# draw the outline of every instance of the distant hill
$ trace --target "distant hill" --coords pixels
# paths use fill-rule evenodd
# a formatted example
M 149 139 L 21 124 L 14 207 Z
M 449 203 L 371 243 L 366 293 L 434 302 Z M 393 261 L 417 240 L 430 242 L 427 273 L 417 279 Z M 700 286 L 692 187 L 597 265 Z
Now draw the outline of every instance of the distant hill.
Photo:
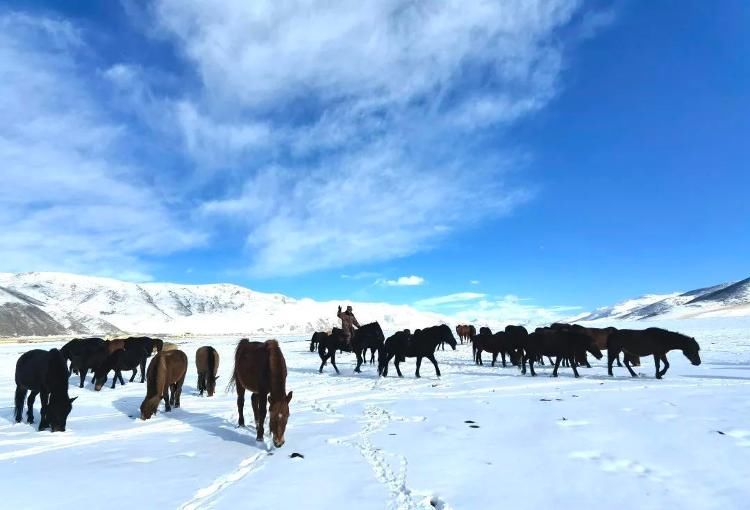
M 306 334 L 340 325 L 335 313 L 338 305 L 352 304 L 360 323 L 379 321 L 385 332 L 406 328 L 414 329 L 446 321 L 444 317 L 405 306 L 375 303 L 319 302 L 308 299 L 295 299 L 279 294 L 262 293 L 232 284 L 188 285 L 165 283 L 136 284 L 113 279 L 61 273 L 0 273 L 0 336 L 19 336 L 73 334 L 120 334 L 124 333 L 169 334 Z
M 581 322 L 602 319 L 643 320 L 659 318 L 670 319 L 693 318 L 725 316 L 750 316 L 750 277 L 741 281 L 724 283 L 687 292 L 658 295 L 648 295 L 638 298 L 632 299 L 571 318 L 570 322 Z

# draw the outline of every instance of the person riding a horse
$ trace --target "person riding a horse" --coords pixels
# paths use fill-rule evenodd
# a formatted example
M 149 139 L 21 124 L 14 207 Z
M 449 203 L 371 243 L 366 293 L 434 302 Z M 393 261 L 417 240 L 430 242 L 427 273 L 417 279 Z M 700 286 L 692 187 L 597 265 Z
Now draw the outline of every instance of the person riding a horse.
M 346 312 L 342 312 L 341 305 L 338 308 L 337 316 L 342 320 L 342 329 L 346 343 L 351 349 L 351 339 L 354 333 L 354 327 L 361 327 L 352 311 L 352 306 L 347 306 Z

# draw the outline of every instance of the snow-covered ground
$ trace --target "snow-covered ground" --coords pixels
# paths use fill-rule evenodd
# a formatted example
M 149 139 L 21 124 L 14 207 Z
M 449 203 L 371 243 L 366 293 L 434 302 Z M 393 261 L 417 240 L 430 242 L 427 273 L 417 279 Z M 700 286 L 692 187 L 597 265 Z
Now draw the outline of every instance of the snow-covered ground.
M 375 367 L 367 366 L 361 375 L 352 374 L 353 356 L 339 356 L 339 377 L 328 367 L 318 375 L 319 356 L 308 351 L 307 337 L 280 337 L 289 368 L 288 389 L 294 391 L 285 447 L 277 450 L 255 442 L 253 428 L 237 429 L 235 396 L 222 391 L 230 376 L 235 339 L 192 339 L 179 345 L 192 360 L 197 347 L 211 343 L 221 352 L 219 395 L 211 399 L 195 395 L 195 368 L 190 367 L 180 409 L 143 422 L 135 418 L 146 388 L 138 382 L 96 393 L 89 384 L 82 390 L 71 383 L 71 395 L 78 395 L 65 433 L 36 432 L 30 425 L 12 423 L 13 376 L 15 361 L 21 353 L 38 345 L 4 344 L 0 346 L 0 383 L 6 404 L 0 422 L 0 484 L 4 508 L 270 508 L 399 508 L 557 508 L 720 509 L 747 508 L 750 483 L 750 318 L 681 321 L 664 325 L 696 336 L 702 347 L 703 365 L 694 368 L 678 351 L 670 354 L 671 369 L 663 381 L 654 380 L 652 360 L 644 360 L 639 379 L 631 379 L 623 367 L 607 378 L 604 359 L 577 380 L 565 368 L 558 379 L 549 378 L 550 367 L 539 370 L 539 377 L 521 376 L 516 368 L 475 367 L 467 344 L 438 354 L 443 377 L 436 378 L 430 364 L 423 365 L 422 379 L 414 379 L 414 360 L 407 360 L 404 378 L 377 379 Z M 305 458 L 289 458 L 294 451 Z M 639 320 L 637 327 L 653 325 Z M 246 416 L 253 416 L 248 402 Z

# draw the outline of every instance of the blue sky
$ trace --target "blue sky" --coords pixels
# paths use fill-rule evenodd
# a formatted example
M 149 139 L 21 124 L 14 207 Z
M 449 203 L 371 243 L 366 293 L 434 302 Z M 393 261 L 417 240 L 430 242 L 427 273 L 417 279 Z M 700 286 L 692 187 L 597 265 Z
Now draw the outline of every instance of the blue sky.
M 0 196 L 0 271 L 58 270 L 130 279 L 203 283 L 225 281 L 301 297 L 389 301 L 449 312 L 480 308 L 490 314 L 565 315 L 641 294 L 683 290 L 748 276 L 750 123 L 749 10 L 745 2 L 581 2 L 569 0 L 486 2 L 326 1 L 205 3 L 193 1 L 51 2 L 10 0 L 0 6 L 0 159 L 3 163 Z

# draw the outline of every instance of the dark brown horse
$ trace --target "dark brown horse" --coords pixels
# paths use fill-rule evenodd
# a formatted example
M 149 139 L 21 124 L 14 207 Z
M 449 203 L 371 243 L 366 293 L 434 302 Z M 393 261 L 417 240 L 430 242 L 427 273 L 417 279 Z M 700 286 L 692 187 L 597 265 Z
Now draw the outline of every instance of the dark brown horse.
M 212 346 L 202 346 L 196 352 L 196 356 L 195 360 L 198 377 L 197 387 L 201 396 L 202 396 L 205 389 L 209 397 L 213 396 L 215 392 L 216 381 L 218 378 L 217 374 L 219 363 L 219 354 Z
M 41 414 L 39 426 L 40 431 L 50 427 L 52 432 L 65 431 L 67 418 L 72 409 L 72 403 L 77 397 L 70 399 L 68 393 L 68 368 L 64 357 L 58 349 L 47 351 L 36 349 L 22 354 L 17 361 L 15 375 L 16 388 L 15 395 L 15 422 L 21 422 L 24 402 L 27 392 L 31 392 L 27 401 L 27 420 L 30 424 L 34 423 L 33 406 L 36 396 L 40 393 L 41 407 Z
M 182 350 L 172 350 L 159 352 L 151 361 L 148 366 L 146 382 L 147 386 L 147 393 L 140 407 L 142 420 L 148 419 L 157 412 L 159 401 L 163 398 L 166 412 L 170 412 L 172 407 L 180 408 L 180 397 L 188 363 L 187 355 Z
M 654 359 L 656 372 L 655 377 L 660 380 L 666 373 L 670 365 L 665 354 L 671 350 L 678 349 L 696 366 L 701 364 L 699 345 L 695 339 L 679 333 L 669 331 L 659 328 L 649 328 L 644 330 L 618 330 L 608 338 L 608 375 L 613 376 L 612 367 L 614 359 L 620 352 L 625 352 L 624 362 L 625 366 L 633 377 L 638 377 L 630 365 L 628 354 L 639 356 L 653 355 Z M 660 371 L 660 362 L 664 362 L 664 369 Z
M 230 386 L 235 385 L 237 392 L 237 406 L 239 414 L 238 426 L 244 426 L 244 412 L 245 390 L 250 391 L 256 429 L 256 441 L 263 441 L 264 425 L 267 409 L 266 401 L 270 406 L 270 427 L 274 446 L 278 448 L 284 445 L 285 440 L 284 436 L 289 416 L 289 403 L 292 398 L 292 392 L 286 393 L 287 368 L 283 354 L 276 339 L 263 342 L 251 342 L 247 339 L 242 339 L 237 346 L 235 354 L 235 364 Z

